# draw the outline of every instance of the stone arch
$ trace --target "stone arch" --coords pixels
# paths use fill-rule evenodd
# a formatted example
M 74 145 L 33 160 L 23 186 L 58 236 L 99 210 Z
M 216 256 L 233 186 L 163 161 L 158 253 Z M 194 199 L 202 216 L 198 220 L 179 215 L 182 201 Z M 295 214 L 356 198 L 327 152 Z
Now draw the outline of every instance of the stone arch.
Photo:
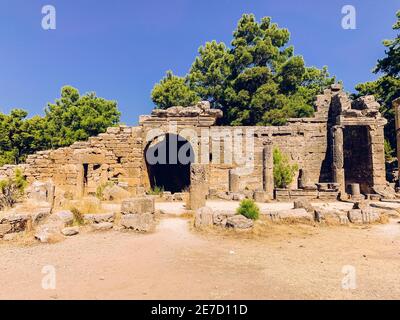
M 181 192 L 188 189 L 190 185 L 190 166 L 195 160 L 195 155 L 194 150 L 190 142 L 181 136 L 173 133 L 166 133 L 154 138 L 154 139 L 147 144 L 144 150 L 144 157 L 146 165 L 148 178 L 152 189 L 156 187 L 163 188 L 164 191 L 169 191 L 172 193 Z

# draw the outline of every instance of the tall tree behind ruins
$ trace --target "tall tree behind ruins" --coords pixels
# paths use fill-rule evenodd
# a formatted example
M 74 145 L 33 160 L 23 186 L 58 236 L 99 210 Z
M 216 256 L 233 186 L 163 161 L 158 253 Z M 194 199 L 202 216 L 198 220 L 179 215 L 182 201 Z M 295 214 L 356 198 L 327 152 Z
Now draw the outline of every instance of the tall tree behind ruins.
M 356 87 L 360 96 L 370 94 L 375 96 L 382 106 L 380 111 L 388 121 L 388 123 L 385 128 L 385 135 L 387 142 L 385 145 L 386 156 L 389 157 L 393 155 L 393 151 L 396 147 L 396 138 L 394 118 L 394 112 L 392 106 L 392 101 L 400 96 L 400 34 L 398 33 L 395 39 L 389 40 L 384 40 L 383 44 L 386 48 L 385 53 L 385 57 L 379 60 L 373 72 L 381 75 L 377 80 L 359 84 Z M 400 30 L 400 11 L 396 12 L 397 20 L 393 27 L 395 31 Z
M 224 112 L 223 124 L 230 125 L 283 125 L 289 117 L 305 117 L 312 116 L 314 111 L 313 105 L 314 97 L 336 80 L 328 75 L 327 66 L 320 69 L 313 67 L 307 67 L 302 56 L 294 54 L 294 46 L 288 46 L 290 35 L 289 31 L 272 22 L 270 17 L 263 17 L 259 23 L 253 14 L 244 14 L 239 21 L 236 29 L 233 33 L 233 37 L 230 48 L 222 42 L 211 41 L 199 48 L 199 53 L 192 65 L 188 74 L 184 77 L 178 77 L 169 71 L 164 79 L 154 86 L 152 93 L 152 99 L 158 108 L 166 108 L 176 105 L 188 106 L 195 103 L 199 100 L 207 100 L 211 102 L 213 108 L 221 108 Z

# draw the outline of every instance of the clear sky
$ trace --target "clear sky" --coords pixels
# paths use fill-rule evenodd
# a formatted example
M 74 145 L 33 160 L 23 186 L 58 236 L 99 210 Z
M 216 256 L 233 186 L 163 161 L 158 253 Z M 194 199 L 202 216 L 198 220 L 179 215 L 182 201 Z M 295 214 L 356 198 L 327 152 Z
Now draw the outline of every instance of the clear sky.
M 128 124 L 136 124 L 138 115 L 149 113 L 153 106 L 149 96 L 152 88 L 169 68 L 179 75 L 184 75 L 188 70 L 200 46 L 207 41 L 215 40 L 230 43 L 232 33 L 242 13 L 254 13 L 259 20 L 262 16 L 269 16 L 282 27 L 288 28 L 291 33 L 291 42 L 295 47 L 295 52 L 304 56 L 307 65 L 320 67 L 327 65 L 331 74 L 342 80 L 347 91 L 353 91 L 355 84 L 376 78 L 371 72 L 378 58 L 383 57 L 384 49 L 381 43 L 384 38 L 393 38 L 394 34 L 391 27 L 395 21 L 395 13 L 400 7 L 400 0 L 300 0 L 148 0 L 144 1 L 124 0 L 45 0 L 0 0 L 0 112 L 7 112 L 14 107 L 25 108 L 31 115 L 42 114 L 45 106 L 59 96 L 60 88 L 67 84 L 77 87 L 81 92 L 94 91 L 100 96 L 118 101 L 122 116 L 122 121 Z M 356 8 L 357 30 L 344 30 L 341 25 L 342 7 L 349 4 Z M 42 7 L 49 4 L 56 8 L 56 30 L 42 30 Z

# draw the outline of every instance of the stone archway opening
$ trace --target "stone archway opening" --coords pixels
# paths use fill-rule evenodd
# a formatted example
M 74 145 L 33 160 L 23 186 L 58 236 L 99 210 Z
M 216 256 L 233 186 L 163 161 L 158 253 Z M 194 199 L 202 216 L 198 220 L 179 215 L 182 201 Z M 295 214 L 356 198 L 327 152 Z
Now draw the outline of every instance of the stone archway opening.
M 190 185 L 190 166 L 194 161 L 194 152 L 190 142 L 180 136 L 173 134 L 166 134 L 155 139 L 146 146 L 144 153 L 149 181 L 152 189 L 155 190 L 156 188 L 173 193 L 186 191 Z
M 360 191 L 365 194 L 370 193 L 373 185 L 373 175 L 372 154 L 370 136 L 367 126 L 345 126 L 343 133 L 344 168 L 345 176 L 345 184 L 347 189 L 350 183 L 358 183 L 360 186 Z M 350 193 L 350 190 L 345 190 L 349 193 Z

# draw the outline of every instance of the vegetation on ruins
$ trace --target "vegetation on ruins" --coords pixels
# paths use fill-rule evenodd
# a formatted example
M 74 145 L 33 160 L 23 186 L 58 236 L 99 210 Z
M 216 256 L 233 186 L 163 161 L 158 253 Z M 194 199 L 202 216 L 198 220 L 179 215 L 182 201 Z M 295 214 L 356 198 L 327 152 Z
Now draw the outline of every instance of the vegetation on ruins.
M 274 148 L 273 153 L 273 167 L 274 183 L 275 187 L 280 188 L 286 188 L 292 182 L 298 168 L 298 164 L 290 164 L 287 156 L 281 152 L 279 148 Z
M 78 209 L 74 207 L 70 209 L 73 215 L 73 225 L 84 225 L 85 223 L 84 218 L 84 214 Z
M 105 189 L 109 187 L 111 187 L 116 184 L 112 181 L 108 181 L 108 182 L 103 183 L 99 185 L 96 189 L 96 197 L 101 200 L 103 200 L 104 194 Z
M 244 216 L 249 219 L 256 220 L 258 219 L 260 214 L 260 210 L 256 203 L 255 203 L 253 199 L 245 199 L 241 201 L 236 213 Z
M 157 185 L 153 187 L 148 191 L 148 195 L 160 195 L 165 191 L 163 186 L 157 186 Z
M 61 97 L 53 103 L 49 103 L 45 110 L 45 117 L 35 116 L 31 118 L 27 118 L 28 114 L 25 110 L 19 109 L 14 109 L 8 114 L 0 113 L 0 166 L 6 164 L 17 164 L 24 161 L 27 155 L 37 151 L 67 146 L 76 141 L 84 140 L 91 136 L 96 135 L 105 131 L 107 127 L 113 126 L 119 123 L 120 116 L 116 102 L 97 97 L 95 93 L 88 93 L 81 96 L 78 90 L 70 86 L 64 86 L 61 91 Z
M 377 100 L 381 105 L 380 113 L 388 120 L 388 124 L 385 127 L 385 137 L 388 141 L 391 147 L 391 148 L 385 145 L 386 158 L 392 158 L 394 148 L 396 148 L 396 138 L 394 114 L 392 105 L 392 101 L 400 96 L 400 34 L 397 34 L 396 38 L 391 40 L 384 40 L 383 44 L 386 48 L 385 53 L 385 57 L 379 60 L 373 72 L 381 75 L 377 80 L 359 84 L 355 87 L 358 91 L 358 96 L 373 94 Z M 396 13 L 397 19 L 396 23 L 393 26 L 393 30 L 400 30 L 400 11 Z
M 14 177 L 6 179 L 0 181 L 0 210 L 9 207 L 13 207 L 16 202 L 23 196 L 25 188 L 26 188 L 27 182 L 20 169 L 15 169 Z
M 253 14 L 244 14 L 239 21 L 229 48 L 225 43 L 212 41 L 199 48 L 199 53 L 192 65 L 188 74 L 184 77 L 179 77 L 168 71 L 166 77 L 154 86 L 151 96 L 153 101 L 158 108 L 166 108 L 177 105 L 186 106 L 193 104 L 199 100 L 208 100 L 213 108 L 220 108 L 225 112 L 221 124 L 230 125 L 283 125 L 289 117 L 305 117 L 312 116 L 314 111 L 313 105 L 314 97 L 336 80 L 329 76 L 326 66 L 321 69 L 313 67 L 307 67 L 302 56 L 294 54 L 294 46 L 288 46 L 290 35 L 289 31 L 271 22 L 271 17 L 263 17 L 259 23 Z

